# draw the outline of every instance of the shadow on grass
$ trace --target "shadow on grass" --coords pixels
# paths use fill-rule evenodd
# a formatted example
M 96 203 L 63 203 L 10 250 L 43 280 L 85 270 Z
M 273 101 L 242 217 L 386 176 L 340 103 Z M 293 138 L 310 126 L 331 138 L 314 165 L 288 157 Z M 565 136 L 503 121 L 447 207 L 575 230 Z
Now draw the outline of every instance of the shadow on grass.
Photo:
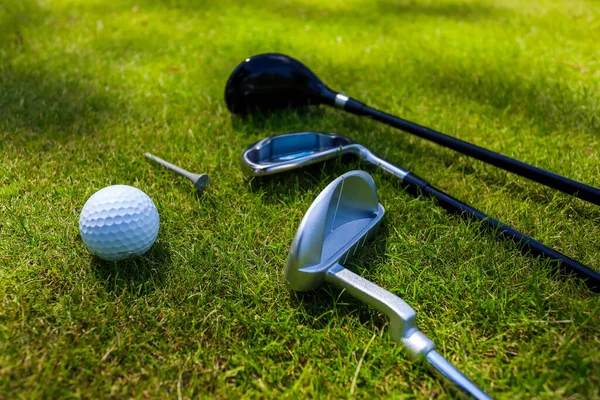
M 99 280 L 105 282 L 107 290 L 117 295 L 121 294 L 124 290 L 136 296 L 143 296 L 163 286 L 165 277 L 165 271 L 171 263 L 171 254 L 169 249 L 159 240 L 153 246 L 148 253 L 140 257 L 116 262 L 110 262 L 101 260 L 97 257 L 93 257 L 91 263 L 91 269 L 96 275 Z
M 478 65 L 468 69 L 458 60 L 441 64 L 438 60 L 423 57 L 419 61 L 419 71 L 429 78 L 420 82 L 426 86 L 426 90 L 437 94 L 445 93 L 455 98 L 472 101 L 495 108 L 499 113 L 522 116 L 533 126 L 537 127 L 540 135 L 559 134 L 567 137 L 573 131 L 589 134 L 596 134 L 600 128 L 600 118 L 586 96 L 575 96 L 573 89 L 567 84 L 543 77 L 532 78 L 521 75 L 512 76 L 489 66 Z
M 501 7 L 483 3 L 471 3 L 467 4 L 459 2 L 450 3 L 446 2 L 430 2 L 418 4 L 410 0 L 379 0 L 374 2 L 369 2 L 372 6 L 376 7 L 382 16 L 416 16 L 420 15 L 430 17 L 451 18 L 449 19 L 464 20 L 495 19 L 502 16 L 510 15 L 510 11 Z M 355 16 L 360 17 L 360 12 L 357 12 Z
M 0 47 L 4 45 L 5 53 L 0 52 L 0 129 L 7 133 L 2 136 L 2 141 L 24 144 L 26 140 L 34 137 L 62 141 L 74 134 L 92 133 L 97 130 L 98 124 L 103 121 L 108 113 L 119 108 L 114 104 L 114 100 L 86 81 L 85 77 L 74 74 L 74 70 L 65 71 L 57 67 L 53 69 L 43 62 L 35 59 L 37 51 L 31 51 L 23 60 L 15 61 L 14 55 L 24 52 L 29 52 L 29 38 L 35 36 L 37 26 L 41 26 L 46 18 L 52 16 L 50 9 L 43 8 L 38 2 L 27 0 L 9 0 L 0 6 Z M 72 63 L 80 62 L 75 56 Z
M 48 12 L 40 6 L 38 2 L 31 0 L 3 0 L 0 4 L 0 45 L 13 46 L 19 47 L 25 45 L 25 38 L 23 34 L 23 29 L 28 26 L 41 23 L 48 14 Z
M 412 20 L 419 17 L 442 18 L 460 21 L 475 21 L 485 19 L 496 19 L 510 16 L 510 10 L 481 3 L 443 3 L 437 2 L 417 3 L 413 1 L 392 0 L 367 1 L 362 4 L 356 4 L 351 7 L 341 7 L 334 9 L 325 2 L 317 2 L 309 4 L 303 3 L 302 4 L 277 2 L 254 7 L 264 12 L 282 18 L 294 20 L 300 18 L 313 20 L 325 23 L 346 23 L 350 21 L 359 21 L 363 23 L 396 23 L 402 20 Z
M 264 112 L 256 111 L 247 115 L 241 115 L 231 114 L 231 122 L 233 127 L 236 131 L 245 133 L 249 135 L 264 135 L 261 139 L 269 136 L 282 134 L 292 132 L 290 128 L 295 126 L 299 127 L 297 131 L 309 131 L 312 129 L 305 129 L 319 120 L 325 118 L 326 114 L 324 107 L 303 107 L 295 109 L 285 109 L 274 112 Z M 270 135 L 266 132 L 272 132 Z
M 0 125 L 7 131 L 22 129 L 29 133 L 57 140 L 63 140 L 73 134 L 93 133 L 104 118 L 106 113 L 115 108 L 109 98 L 98 93 L 95 89 L 80 82 L 71 75 L 67 77 L 55 72 L 48 72 L 38 66 L 28 72 L 9 66 L 0 69 Z M 9 134 L 5 140 L 21 140 L 13 136 L 17 134 Z
M 287 2 L 254 0 L 241 3 L 236 1 L 207 1 L 185 0 L 146 0 L 141 2 L 146 6 L 185 10 L 204 10 L 208 8 L 239 7 L 254 9 L 258 13 L 264 13 L 279 18 L 296 20 L 300 18 L 332 23 L 349 20 L 366 21 L 388 19 L 393 20 L 402 19 L 411 19 L 417 16 L 437 17 L 464 20 L 493 19 L 501 16 L 510 15 L 510 10 L 481 3 L 471 3 L 467 4 L 456 2 L 429 2 L 420 4 L 410 0 L 381 0 L 373 1 L 365 0 L 360 4 L 354 4 L 350 7 L 341 7 L 333 8 L 326 2 Z

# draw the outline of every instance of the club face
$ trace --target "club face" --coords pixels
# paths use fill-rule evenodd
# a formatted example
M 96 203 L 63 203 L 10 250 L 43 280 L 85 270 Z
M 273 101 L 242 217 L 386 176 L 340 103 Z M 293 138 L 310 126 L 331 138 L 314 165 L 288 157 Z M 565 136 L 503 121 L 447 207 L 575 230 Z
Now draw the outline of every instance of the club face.
M 377 190 L 372 177 L 364 171 L 351 171 L 337 178 L 322 191 L 312 204 L 303 218 L 292 244 L 284 271 L 285 280 L 291 289 L 297 291 L 308 291 L 317 288 L 323 281 L 327 271 L 335 265 L 344 263 L 374 235 L 384 214 L 384 208 L 378 201 Z
M 300 62 L 286 55 L 274 53 L 255 55 L 246 59 L 234 69 L 228 80 L 225 90 L 225 100 L 228 108 L 232 113 L 241 114 L 246 114 L 254 110 L 260 110 L 264 111 L 292 107 L 304 106 L 322 103 L 323 92 L 331 92 L 323 83 L 310 69 Z
M 258 176 L 268 175 L 299 168 L 315 163 L 324 161 L 335 157 L 342 153 L 358 151 L 358 146 L 346 137 L 314 132 L 299 132 L 275 136 L 264 139 L 248 147 L 242 155 L 242 161 L 251 175 Z

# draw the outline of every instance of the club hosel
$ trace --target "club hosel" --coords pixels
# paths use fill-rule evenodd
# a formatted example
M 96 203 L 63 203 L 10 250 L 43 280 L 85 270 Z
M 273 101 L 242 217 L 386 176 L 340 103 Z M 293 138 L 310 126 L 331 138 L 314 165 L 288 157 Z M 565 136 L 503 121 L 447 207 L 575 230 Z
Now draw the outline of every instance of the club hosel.
M 355 152 L 364 160 L 374 165 L 383 169 L 387 172 L 397 177 L 401 180 L 404 181 L 407 175 L 411 174 L 410 172 L 377 155 L 373 153 L 368 149 L 361 145 L 355 144 Z
M 426 187 L 430 186 L 429 182 L 421 178 L 415 174 L 398 166 L 383 158 L 373 153 L 363 146 L 359 146 L 359 156 L 366 161 L 383 169 L 389 173 L 401 179 L 401 181 L 405 184 L 407 191 L 418 196 L 420 191 L 425 191 Z
M 433 341 L 427 337 L 424 333 L 417 329 L 412 330 L 414 331 L 407 332 L 410 336 L 404 336 L 400 341 L 403 345 L 406 350 L 407 354 L 413 359 L 421 359 L 426 358 L 427 354 L 435 349 L 435 345 Z
M 336 92 L 328 88 L 327 86 L 323 86 L 320 94 L 322 103 L 347 111 L 353 114 L 361 116 L 368 115 L 365 111 L 366 105 L 348 96 L 341 93 Z
M 373 307 L 384 314 L 389 318 L 389 331 L 393 340 L 404 345 L 411 358 L 419 358 L 425 356 L 431 351 L 435 349 L 435 344 L 418 329 L 416 322 L 416 312 L 401 298 L 345 268 L 339 264 L 330 267 L 325 276 L 326 281 L 346 290 L 349 294 Z

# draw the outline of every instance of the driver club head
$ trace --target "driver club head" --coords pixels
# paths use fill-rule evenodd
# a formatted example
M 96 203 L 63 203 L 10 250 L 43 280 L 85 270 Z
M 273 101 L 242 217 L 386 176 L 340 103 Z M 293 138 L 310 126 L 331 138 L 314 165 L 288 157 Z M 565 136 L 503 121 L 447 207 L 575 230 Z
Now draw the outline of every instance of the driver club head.
M 237 114 L 247 114 L 254 110 L 266 111 L 270 110 L 319 104 L 329 100 L 333 103 L 336 94 L 325 85 L 310 69 L 300 62 L 286 55 L 275 53 L 266 53 L 247 58 L 234 69 L 227 82 L 225 90 L 225 101 L 230 112 Z
M 363 171 L 351 171 L 339 177 L 329 184 L 318 196 L 311 205 L 302 220 L 291 246 L 284 272 L 285 281 L 293 291 L 307 291 L 315 289 L 321 285 L 328 270 L 338 264 L 343 264 L 374 235 L 385 212 L 383 207 L 378 201 L 377 189 L 371 175 Z
M 362 146 L 343 136 L 312 132 L 298 132 L 269 137 L 251 145 L 242 153 L 242 162 L 249 174 L 253 176 L 263 176 L 291 170 L 337 157 L 341 154 L 348 153 L 359 153 Z

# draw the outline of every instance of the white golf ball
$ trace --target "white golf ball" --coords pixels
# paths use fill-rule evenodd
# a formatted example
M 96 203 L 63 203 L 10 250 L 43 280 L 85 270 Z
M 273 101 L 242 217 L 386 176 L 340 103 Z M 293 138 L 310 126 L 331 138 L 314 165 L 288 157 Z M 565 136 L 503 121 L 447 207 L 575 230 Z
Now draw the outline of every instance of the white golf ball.
M 139 189 L 125 185 L 115 185 L 101 189 L 90 197 L 84 205 L 80 215 L 79 224 L 79 230 L 83 241 L 90 251 L 101 259 L 115 261 L 130 257 L 142 255 L 151 247 L 157 238 L 159 227 L 159 214 L 151 198 Z

